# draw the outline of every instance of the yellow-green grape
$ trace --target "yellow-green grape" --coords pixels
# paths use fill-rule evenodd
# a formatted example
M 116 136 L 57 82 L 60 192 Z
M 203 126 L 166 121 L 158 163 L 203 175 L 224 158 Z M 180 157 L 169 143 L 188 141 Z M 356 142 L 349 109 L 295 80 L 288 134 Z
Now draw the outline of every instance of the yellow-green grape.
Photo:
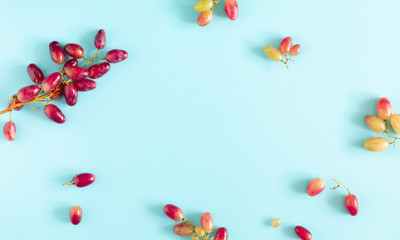
M 194 10 L 197 12 L 203 12 L 209 10 L 213 7 L 213 0 L 201 0 L 194 5 Z
M 191 239 L 192 240 L 199 240 L 200 239 L 198 235 L 193 235 Z
M 396 133 L 400 135 L 400 115 L 398 114 L 393 114 L 390 118 L 390 122 L 392 126 Z
M 205 234 L 205 230 L 204 232 L 203 228 L 197 226 L 195 229 L 195 233 L 200 236 L 204 236 Z
M 369 115 L 368 114 L 365 118 L 365 121 L 371 130 L 378 133 L 383 132 L 386 130 L 386 126 L 385 121 L 375 116 Z
M 272 223 L 272 225 L 275 229 L 276 228 L 281 224 L 281 222 L 280 218 L 275 218 Z
M 366 150 L 375 152 L 379 152 L 383 151 L 387 149 L 389 145 L 389 141 L 385 138 L 379 137 L 373 137 L 375 138 L 371 138 L 365 141 L 363 145 Z
M 265 54 L 272 60 L 278 62 L 282 60 L 282 56 L 281 52 L 277 49 L 273 47 L 269 46 L 266 46 L 264 49 Z

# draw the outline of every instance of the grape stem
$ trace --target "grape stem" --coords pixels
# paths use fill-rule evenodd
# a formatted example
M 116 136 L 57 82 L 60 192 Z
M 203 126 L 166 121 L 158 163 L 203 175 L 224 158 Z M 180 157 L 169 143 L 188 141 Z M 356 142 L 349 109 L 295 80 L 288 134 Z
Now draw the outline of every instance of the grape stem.
M 191 223 L 190 222 L 188 219 L 183 218 L 182 220 L 182 224 L 183 223 L 190 225 L 193 229 L 195 229 L 195 225 L 194 225 Z M 200 236 L 198 235 L 200 237 L 204 240 L 208 240 L 208 239 L 210 235 L 211 234 L 207 233 L 202 236 Z M 213 237 L 209 240 L 213 240 L 214 239 Z M 196 233 L 194 234 L 197 235 Z
M 295 60 L 291 59 L 293 56 L 288 57 L 285 53 L 284 57 L 285 55 L 285 61 L 283 60 L 280 61 L 282 62 L 286 65 L 288 72 L 290 70 L 288 66 L 288 62 L 290 61 L 294 61 Z
M 215 0 L 217 1 L 213 1 L 213 5 L 211 9 L 209 10 L 213 11 L 214 7 L 221 1 L 219 0 Z
M 344 186 L 347 190 L 350 196 L 351 195 L 352 195 L 350 191 L 345 185 L 334 179 L 331 179 L 334 181 L 339 185 L 333 188 L 330 189 L 333 190 L 334 190 L 340 187 L 340 186 Z
M 68 182 L 63 184 L 64 185 L 75 185 L 75 181 L 74 183 L 75 177 L 78 175 L 75 175 L 72 180 Z
M 388 135 L 389 137 L 394 139 L 393 141 L 388 144 L 393 144 L 393 146 L 395 146 L 397 138 L 398 139 L 400 139 L 399 137 L 395 137 L 390 134 L 390 130 L 389 129 L 387 120 L 384 120 L 386 128 L 385 131 Z

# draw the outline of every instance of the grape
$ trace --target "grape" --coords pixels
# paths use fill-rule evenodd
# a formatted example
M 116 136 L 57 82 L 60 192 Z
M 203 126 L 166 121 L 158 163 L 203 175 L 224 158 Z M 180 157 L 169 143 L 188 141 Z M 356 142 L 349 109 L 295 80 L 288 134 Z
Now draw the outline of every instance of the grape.
M 63 124 L 66 120 L 66 118 L 62 112 L 56 105 L 52 104 L 49 104 L 45 106 L 44 111 L 45 115 L 51 120 L 59 124 Z
M 209 10 L 206 11 L 202 12 L 201 12 L 199 16 L 197 21 L 198 25 L 202 27 L 208 25 L 213 19 L 214 15 L 213 11 Z
M 275 229 L 276 228 L 281 224 L 281 222 L 280 218 L 275 218 L 272 223 L 272 225 Z
M 209 10 L 213 7 L 213 1 L 211 0 L 201 0 L 194 5 L 194 10 L 197 12 L 203 12 Z
M 94 79 L 100 78 L 101 77 L 107 73 L 110 69 L 110 65 L 108 62 L 104 62 L 102 63 L 90 66 L 88 69 L 89 75 L 88 73 L 89 78 Z
M 187 237 L 192 235 L 194 231 L 194 228 L 190 225 L 183 223 L 181 223 L 174 226 L 173 230 L 177 235 Z
M 386 98 L 382 97 L 384 98 L 380 98 L 377 103 L 377 111 L 378 117 L 384 120 L 385 120 L 389 119 L 392 113 L 392 109 L 390 101 Z
M 40 92 L 40 88 L 36 85 L 29 85 L 31 86 L 27 86 L 19 90 L 17 94 L 17 100 L 21 102 L 27 102 L 33 99 L 38 96 Z
M 64 95 L 66 102 L 69 106 L 74 106 L 76 104 L 78 97 L 78 93 L 76 87 L 75 88 L 74 84 L 69 84 L 65 86 L 64 87 Z
M 70 210 L 69 217 L 70 215 L 70 220 L 73 225 L 77 225 L 81 222 L 82 216 L 82 209 L 78 206 L 73 206 Z
M 281 52 L 277 49 L 273 47 L 269 46 L 266 46 L 264 49 L 265 54 L 272 60 L 278 62 L 282 60 L 282 56 Z
M 351 194 L 348 194 L 345 198 L 344 203 L 346 208 L 350 214 L 350 215 L 355 216 L 357 215 L 359 206 L 358 205 L 358 200 L 355 195 Z
M 49 46 L 51 59 L 57 64 L 61 64 L 64 62 L 65 58 L 65 54 L 62 47 L 61 46 L 57 41 L 54 41 L 49 44 Z
M 386 126 L 385 121 L 375 116 L 369 115 L 367 115 L 364 120 L 371 130 L 378 133 L 383 132 L 386 130 Z
M 218 228 L 217 232 L 216 232 L 214 240 L 228 240 L 228 232 L 226 228 L 222 227 L 221 227 L 219 228 Z
M 371 138 L 365 141 L 363 145 L 366 150 L 375 152 L 379 152 L 383 151 L 387 149 L 389 145 L 389 141 L 385 138 L 379 137 L 373 137 L 375 138 Z
M 17 95 L 15 95 L 17 94 L 13 95 L 9 102 L 9 106 L 12 106 L 17 104 L 21 102 L 17 100 Z M 22 106 L 14 107 L 13 110 L 18 111 L 22 109 L 24 105 L 20 105 Z
M 317 177 L 319 178 L 315 178 L 309 182 L 307 189 L 307 193 L 309 196 L 313 196 L 317 195 L 323 191 L 325 187 L 326 183 L 324 179 Z
M 213 224 L 213 219 L 210 213 L 208 212 L 204 213 L 203 213 L 201 217 L 201 225 L 205 233 L 211 233 L 213 229 L 214 223 Z
M 48 93 L 54 90 L 59 84 L 62 78 L 61 74 L 59 72 L 55 72 L 46 77 L 43 81 L 41 85 L 41 87 L 42 91 Z
M 16 137 L 16 130 L 15 123 L 10 120 L 5 124 L 3 128 L 3 132 L 5 136 L 8 141 L 14 141 Z
M 80 80 L 85 78 L 88 77 L 88 73 L 89 74 L 88 70 L 77 66 L 72 66 L 65 68 L 64 71 L 67 77 L 74 80 Z
M 171 204 L 168 204 L 164 206 L 164 211 L 167 216 L 173 220 L 177 222 L 181 221 L 184 217 L 184 213 L 183 212 L 180 208 L 176 206 Z
M 305 228 L 301 226 L 296 226 L 295 229 L 295 231 L 298 236 L 301 240 L 311 240 L 312 238 L 312 234 Z
M 192 240 L 200 240 L 200 239 L 198 235 L 193 235 L 191 239 Z
M 93 174 L 89 173 L 83 173 L 74 177 L 73 181 L 75 186 L 81 188 L 81 187 L 85 187 L 91 184 L 95 181 L 95 176 Z
M 64 64 L 63 69 L 65 72 L 65 69 L 73 66 L 78 66 L 78 61 L 75 59 L 71 59 L 69 60 Z
M 293 41 L 291 37 L 287 37 L 283 39 L 280 44 L 280 52 L 285 55 L 287 55 L 292 47 L 292 43 Z
M 100 29 L 95 37 L 95 39 L 94 43 L 96 48 L 99 49 L 103 49 L 105 47 L 106 43 L 106 37 L 105 32 L 102 28 L 101 31 Z
M 113 49 L 108 52 L 107 53 L 105 57 L 108 62 L 111 63 L 117 63 L 122 61 L 128 58 L 128 53 L 126 51 L 117 49 Z
M 390 122 L 395 132 L 400 135 L 400 115 L 398 114 L 393 114 L 390 118 Z
M 63 93 L 63 90 L 64 84 L 61 84 L 60 88 L 51 95 L 50 97 L 52 100 L 56 100 L 62 97 Z
M 27 70 L 28 74 L 33 82 L 37 84 L 41 84 L 44 78 L 43 72 L 41 70 L 38 66 L 32 63 L 28 65 Z
M 230 20 L 236 20 L 238 16 L 238 4 L 236 0 L 225 0 L 225 11 L 227 15 Z
M 197 226 L 196 228 L 195 226 L 195 233 L 200 236 L 204 236 L 205 234 L 205 230 L 204 232 L 203 228 Z
M 78 80 L 74 82 L 75 88 L 76 86 L 77 91 L 88 91 L 92 90 L 96 88 L 96 82 L 92 80 L 86 79 L 81 79 L 83 80 Z
M 292 56 L 296 56 L 300 53 L 301 49 L 301 46 L 298 44 L 294 45 L 293 47 L 291 47 L 289 52 Z
M 78 44 L 71 43 L 64 46 L 64 48 L 65 52 L 71 56 L 71 57 L 75 59 L 79 59 L 83 57 L 84 55 L 84 49 Z

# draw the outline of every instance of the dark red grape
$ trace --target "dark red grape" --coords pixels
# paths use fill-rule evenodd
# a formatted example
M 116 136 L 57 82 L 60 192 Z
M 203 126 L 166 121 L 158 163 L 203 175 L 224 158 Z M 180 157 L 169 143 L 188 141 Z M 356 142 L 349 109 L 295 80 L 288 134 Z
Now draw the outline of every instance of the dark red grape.
M 61 74 L 59 72 L 55 72 L 46 77 L 43 81 L 41 85 L 41 87 L 42 91 L 48 93 L 54 90 L 59 84 L 62 78 Z
M 228 232 L 226 228 L 222 227 L 221 227 L 219 228 L 218 228 L 217 232 L 216 232 L 214 240 L 228 240 Z
M 74 80 L 80 80 L 85 78 L 88 77 L 89 72 L 87 71 L 89 70 L 76 66 L 65 67 L 64 71 L 67 77 Z
M 40 92 L 40 88 L 36 85 L 29 85 L 31 86 L 27 86 L 19 90 L 17 94 L 17 100 L 21 102 L 27 102 L 33 99 L 38 96 Z
M 64 64 L 63 68 L 64 72 L 66 68 L 74 66 L 78 66 L 78 61 L 75 59 L 71 59 L 69 60 Z
M 108 52 L 107 53 L 105 59 L 110 63 L 117 63 L 122 61 L 128 58 L 128 53 L 126 51 L 117 49 L 115 49 Z
M 94 79 L 100 78 L 101 77 L 105 74 L 110 70 L 110 65 L 108 62 L 104 62 L 102 63 L 90 66 L 88 69 L 89 73 L 89 78 Z
M 75 88 L 74 84 L 69 84 L 65 86 L 64 87 L 64 95 L 66 102 L 69 106 L 74 106 L 76 104 L 78 97 L 78 93 L 76 87 Z
M 85 187 L 91 184 L 95 181 L 95 176 L 93 174 L 89 173 L 83 173 L 74 177 L 73 182 L 76 187 Z
M 57 100 L 57 99 L 61 98 L 61 97 L 63 94 L 63 90 L 64 84 L 61 84 L 60 88 L 58 88 L 60 89 L 56 91 L 52 94 L 50 98 L 53 100 Z
M 37 84 L 41 84 L 44 78 L 43 72 L 41 70 L 38 66 L 32 63 L 33 64 L 28 65 L 27 70 L 28 73 L 32 81 Z
M 295 228 L 295 232 L 301 240 L 311 240 L 312 238 L 312 234 L 305 228 L 301 226 L 296 226 Z
M 88 79 L 81 79 L 83 80 L 78 80 L 74 82 L 75 88 L 76 86 L 77 91 L 88 91 L 92 90 L 96 88 L 96 82 L 92 80 Z
M 73 58 L 75 59 L 79 59 L 83 57 L 84 55 L 84 49 L 78 44 L 71 43 L 64 46 L 64 48 L 65 52 Z
M 62 47 L 61 46 L 57 41 L 54 41 L 49 44 L 49 46 L 51 59 L 56 63 L 58 64 L 62 64 L 64 62 L 65 58 L 65 54 Z
M 66 117 L 65 116 L 62 112 L 56 105 L 52 104 L 49 104 L 45 106 L 44 111 L 45 115 L 51 120 L 59 124 L 61 124 L 65 122 L 66 121 Z
M 99 49 L 103 49 L 105 47 L 106 43 L 106 37 L 105 32 L 102 28 L 101 31 L 100 29 L 95 37 L 95 39 L 94 43 L 96 48 Z

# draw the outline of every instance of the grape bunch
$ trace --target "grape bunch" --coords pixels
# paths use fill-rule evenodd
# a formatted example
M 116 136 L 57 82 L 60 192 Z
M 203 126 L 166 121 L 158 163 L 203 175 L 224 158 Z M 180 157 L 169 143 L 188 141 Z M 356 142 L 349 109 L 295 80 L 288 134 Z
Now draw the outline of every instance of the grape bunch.
M 180 236 L 187 237 L 191 236 L 191 240 L 228 240 L 228 232 L 226 228 L 222 227 L 218 228 L 214 237 L 212 237 L 209 239 L 214 227 L 213 218 L 209 212 L 203 213 L 201 217 L 201 226 L 195 226 L 186 219 L 184 218 L 184 214 L 182 210 L 178 207 L 172 204 L 168 204 L 164 206 L 164 211 L 167 216 L 176 222 L 181 222 L 174 226 L 173 229 L 174 233 Z
M 212 21 L 214 16 L 214 11 L 213 13 L 214 7 L 222 0 L 201 0 L 194 5 L 194 9 L 196 12 L 200 12 L 197 22 L 199 26 L 203 27 L 207 25 Z M 238 4 L 236 0 L 225 0 L 225 11 L 227 15 L 230 20 L 236 20 L 238 16 Z
M 4 110 L 0 112 L 0 114 L 10 113 L 10 120 L 4 125 L 3 132 L 7 140 L 12 141 L 16 139 L 16 129 L 15 124 L 12 120 L 12 112 L 21 110 L 26 105 L 28 105 L 34 110 L 40 109 L 32 106 L 33 103 L 42 103 L 44 106 L 44 114 L 51 120 L 59 124 L 63 124 L 66 120 L 66 118 L 62 111 L 52 102 L 61 98 L 64 94 L 64 99 L 69 106 L 73 106 L 77 103 L 78 97 L 78 92 L 83 92 L 92 90 L 96 88 L 96 82 L 92 79 L 98 79 L 107 73 L 110 69 L 112 64 L 120 62 L 128 58 L 128 54 L 125 50 L 114 49 L 107 52 L 104 58 L 98 58 L 100 50 L 104 48 L 106 44 L 106 38 L 105 31 L 100 29 L 95 37 L 94 44 L 97 49 L 96 54 L 91 58 L 86 56 L 83 47 L 78 44 L 72 43 L 66 44 L 63 49 L 59 42 L 54 41 L 49 44 L 50 56 L 54 63 L 59 64 L 59 70 L 50 74 L 45 77 L 41 69 L 35 64 L 28 65 L 27 70 L 29 76 L 34 84 L 22 88 L 8 100 L 8 107 Z M 97 61 L 102 61 L 101 63 L 91 64 Z M 66 59 L 70 56 L 69 60 Z
M 295 56 L 296 56 L 300 53 L 301 49 L 301 45 L 297 44 L 293 46 L 293 42 L 292 38 L 288 36 L 281 41 L 280 45 L 279 50 L 271 46 L 267 46 L 263 49 L 268 58 L 272 60 L 277 62 L 281 62 L 285 64 L 288 70 L 289 70 L 288 63 L 290 61 L 295 61 L 291 58 Z M 283 60 L 283 55 L 285 58 L 285 60 Z
M 381 137 L 377 137 L 371 138 L 365 141 L 363 145 L 366 150 L 376 152 L 380 152 L 386 150 L 391 143 L 395 147 L 396 140 L 400 139 L 399 137 L 392 136 L 390 132 L 389 121 L 391 126 L 396 133 L 400 135 L 400 114 L 392 114 L 392 109 L 390 101 L 386 98 L 383 97 L 378 100 L 377 105 L 377 115 L 379 116 L 367 115 L 364 119 L 369 128 L 375 132 L 380 133 L 385 132 L 388 136 L 388 137 L 393 139 L 392 143 L 387 138 Z

